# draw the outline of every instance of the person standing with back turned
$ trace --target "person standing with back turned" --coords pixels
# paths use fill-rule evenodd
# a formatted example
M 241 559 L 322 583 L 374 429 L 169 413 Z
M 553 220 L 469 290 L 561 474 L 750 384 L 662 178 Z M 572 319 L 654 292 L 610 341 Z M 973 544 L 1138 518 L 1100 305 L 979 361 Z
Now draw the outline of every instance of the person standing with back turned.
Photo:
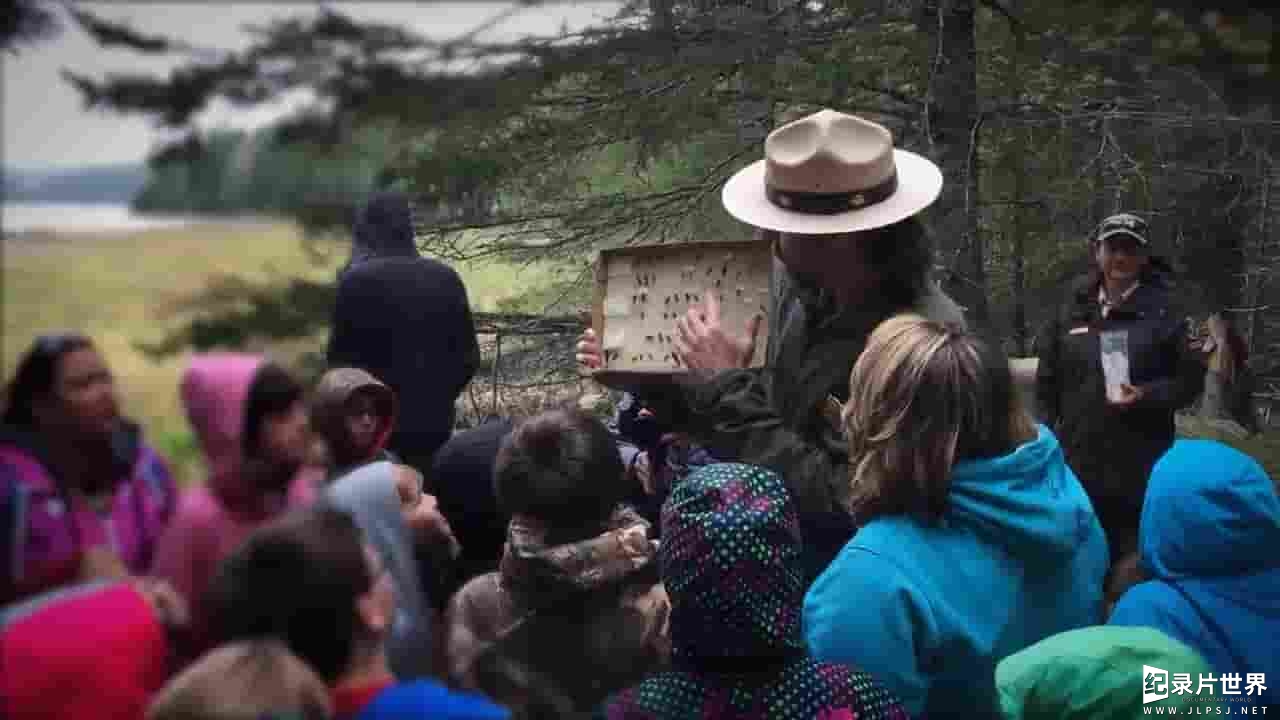
M 360 213 L 355 226 L 352 258 L 340 275 L 327 354 L 328 367 L 352 366 L 365 370 L 389 386 L 400 400 L 400 413 L 387 448 L 409 465 L 427 475 L 435 451 L 451 436 L 456 398 L 478 370 L 480 355 L 465 287 L 455 270 L 438 261 L 420 256 L 415 246 L 411 209 L 407 196 L 398 192 L 375 193 Z

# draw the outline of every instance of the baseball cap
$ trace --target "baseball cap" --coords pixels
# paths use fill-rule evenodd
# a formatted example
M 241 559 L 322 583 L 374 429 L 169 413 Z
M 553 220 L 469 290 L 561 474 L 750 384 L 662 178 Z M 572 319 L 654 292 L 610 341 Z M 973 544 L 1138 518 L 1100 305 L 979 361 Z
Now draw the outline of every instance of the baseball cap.
M 1147 247 L 1149 243 L 1147 236 L 1148 226 L 1145 220 L 1135 215 L 1127 213 L 1120 213 L 1108 217 L 1101 222 L 1093 238 L 1098 242 L 1103 242 L 1111 238 L 1119 236 L 1126 236 L 1130 237 L 1143 247 Z

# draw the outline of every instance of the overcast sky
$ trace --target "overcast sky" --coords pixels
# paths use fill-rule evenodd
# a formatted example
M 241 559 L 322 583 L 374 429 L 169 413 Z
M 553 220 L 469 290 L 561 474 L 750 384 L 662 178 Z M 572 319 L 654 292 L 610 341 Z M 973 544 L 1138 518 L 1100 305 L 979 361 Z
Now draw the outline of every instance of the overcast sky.
M 175 59 L 146 57 L 123 50 L 103 51 L 68 18 L 58 38 L 21 49 L 19 56 L 5 55 L 0 65 L 3 74 L 0 101 L 3 108 L 3 161 L 6 166 L 29 169 L 142 162 L 160 135 L 146 118 L 84 109 L 79 94 L 59 76 L 63 68 L 96 77 L 109 72 L 167 71 L 177 63 Z M 277 4 L 219 3 L 109 3 L 81 3 L 105 18 L 129 21 L 141 31 L 180 37 L 193 44 L 230 50 L 241 49 L 250 41 L 240 28 L 276 17 L 314 11 L 314 3 Z M 509 2 L 344 3 L 336 2 L 333 6 L 356 17 L 404 23 L 422 33 L 443 39 L 460 36 L 514 6 Z M 477 38 L 481 40 L 509 40 L 528 35 L 555 36 L 565 25 L 572 31 L 608 19 L 620 5 L 616 2 L 553 3 L 520 10 Z M 278 116 L 287 106 L 255 111 L 214 107 L 201 119 L 204 126 L 252 127 Z

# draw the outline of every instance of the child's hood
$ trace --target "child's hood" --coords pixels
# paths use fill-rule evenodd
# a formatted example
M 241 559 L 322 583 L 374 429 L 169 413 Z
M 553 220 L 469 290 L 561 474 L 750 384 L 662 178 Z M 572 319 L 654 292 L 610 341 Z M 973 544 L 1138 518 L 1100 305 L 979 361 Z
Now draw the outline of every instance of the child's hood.
M 331 369 L 322 376 L 314 392 L 311 411 L 311 420 L 314 428 L 327 441 L 346 432 L 345 421 L 347 403 L 353 394 L 362 390 L 372 392 L 378 404 L 379 416 L 382 422 L 372 453 L 382 450 L 388 441 L 395 424 L 397 411 L 395 394 L 390 388 L 371 374 L 361 369 L 349 367 Z
M 242 471 L 245 458 L 243 437 L 249 391 L 256 375 L 265 362 L 263 356 L 231 353 L 215 353 L 194 356 L 181 381 L 181 397 L 189 422 L 201 445 L 209 468 L 208 488 L 224 502 L 240 498 L 249 493 Z

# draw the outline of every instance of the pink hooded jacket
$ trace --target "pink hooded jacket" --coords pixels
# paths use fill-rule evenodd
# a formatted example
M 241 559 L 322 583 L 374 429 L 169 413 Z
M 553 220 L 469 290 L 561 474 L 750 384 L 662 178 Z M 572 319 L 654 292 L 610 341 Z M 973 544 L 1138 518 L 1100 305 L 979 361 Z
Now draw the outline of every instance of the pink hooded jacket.
M 206 483 L 184 491 L 171 523 L 160 541 L 153 574 L 171 582 L 190 604 L 197 644 L 204 639 L 203 595 L 223 559 L 231 553 L 250 532 L 290 507 L 308 504 L 316 497 L 321 470 L 303 467 L 283 497 L 268 498 L 247 482 L 242 471 L 245 460 L 242 439 L 249 390 L 258 370 L 265 364 L 265 359 L 256 355 L 218 353 L 195 356 L 181 382 L 181 396 L 190 424 L 202 446 L 210 473 Z

